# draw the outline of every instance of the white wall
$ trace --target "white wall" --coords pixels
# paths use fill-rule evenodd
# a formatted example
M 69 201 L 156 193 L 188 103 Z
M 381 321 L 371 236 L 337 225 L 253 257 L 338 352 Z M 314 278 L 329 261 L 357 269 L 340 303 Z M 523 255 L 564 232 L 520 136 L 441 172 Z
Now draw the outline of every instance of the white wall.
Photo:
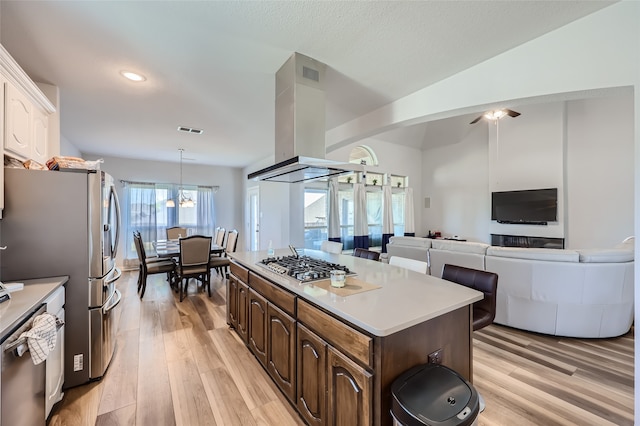
M 296 231 L 293 227 L 300 227 L 303 236 L 303 223 L 297 224 L 292 222 L 296 215 L 292 216 L 291 207 L 292 192 L 298 191 L 298 185 L 274 182 L 256 181 L 247 181 L 247 175 L 261 169 L 276 164 L 273 156 L 248 166 L 241 171 L 245 197 L 243 201 L 245 205 L 243 217 L 243 223 L 245 247 L 249 247 L 249 221 L 248 200 L 246 200 L 247 188 L 257 186 L 259 190 L 259 246 L 260 250 L 266 250 L 271 240 L 274 248 L 283 248 L 291 244 L 301 246 L 297 238 L 293 238 L 291 233 Z M 303 209 L 301 203 L 299 209 Z
M 568 247 L 611 247 L 626 237 L 634 234 L 634 102 L 632 92 L 626 96 L 569 102 L 567 106 L 567 178 L 566 189 L 568 204 L 567 216 L 566 243 Z
M 235 229 L 241 230 L 243 221 L 242 206 L 243 177 L 242 170 L 238 168 L 200 165 L 183 163 L 183 184 L 195 185 L 218 186 L 221 188 L 214 194 L 215 211 L 216 215 L 215 226 L 222 226 L 228 230 Z M 119 182 L 121 180 L 141 182 L 170 183 L 179 183 L 180 178 L 179 163 L 148 161 L 111 157 L 101 157 L 105 160 L 100 169 L 110 174 Z M 123 199 L 123 185 L 116 185 L 119 198 Z M 244 239 L 240 237 L 237 250 L 244 250 Z M 88 160 L 95 160 L 99 158 L 85 153 L 82 157 Z M 122 265 L 122 258 L 118 258 L 118 264 Z M 122 254 L 124 251 L 121 247 L 118 253 Z
M 468 240 L 487 242 L 490 216 L 488 199 L 489 195 L 488 180 L 488 134 L 486 125 L 472 126 L 469 132 L 458 141 L 449 141 L 449 144 L 423 151 L 422 156 L 423 200 L 416 200 L 416 207 L 423 211 L 422 228 L 428 231 L 441 231 L 443 236 L 457 235 Z
M 498 146 L 496 148 L 495 125 L 478 123 L 479 127 L 464 140 L 452 145 L 425 150 L 423 154 L 425 196 L 431 198 L 431 207 L 425 210 L 425 226 L 432 230 L 440 230 L 445 235 L 458 235 L 467 239 L 490 243 L 490 234 L 525 235 L 565 238 L 565 248 L 595 248 L 612 247 L 627 236 L 634 234 L 633 213 L 633 97 L 629 94 L 613 98 L 593 98 L 565 103 L 557 103 L 526 106 L 517 110 L 523 114 L 516 118 L 505 118 L 500 121 Z M 493 191 L 545 188 L 558 188 L 558 221 L 545 226 L 500 224 L 490 220 L 490 195 Z
M 422 191 L 423 182 L 422 175 L 422 155 L 421 150 L 413 147 L 400 145 L 373 138 L 368 138 L 363 140 L 332 151 L 326 154 L 326 158 L 337 161 L 347 162 L 351 151 L 355 146 L 365 145 L 371 148 L 375 153 L 379 163 L 377 167 L 366 166 L 366 170 L 375 173 L 387 173 L 396 175 L 407 176 L 409 186 L 414 190 L 414 217 L 415 221 L 416 235 L 421 236 L 426 235 L 426 230 L 423 230 L 421 226 L 422 214 L 420 198 Z
M 60 138 L 60 148 L 59 146 L 60 155 L 63 156 L 81 157 L 82 153 L 65 137 L 61 133 Z
M 505 117 L 496 124 L 486 124 L 489 128 L 489 192 L 498 191 L 558 188 L 558 220 L 544 225 L 500 224 L 493 220 L 490 224 L 489 229 L 491 234 L 518 235 L 559 238 L 565 238 L 564 198 L 565 102 L 556 102 L 545 104 L 527 105 L 516 108 L 521 115 L 515 118 Z

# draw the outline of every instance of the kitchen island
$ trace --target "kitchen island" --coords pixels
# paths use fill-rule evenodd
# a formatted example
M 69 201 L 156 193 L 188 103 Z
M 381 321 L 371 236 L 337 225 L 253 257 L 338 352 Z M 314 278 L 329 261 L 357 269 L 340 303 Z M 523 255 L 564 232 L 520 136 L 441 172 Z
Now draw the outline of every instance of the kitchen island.
M 472 381 L 472 345 L 471 304 L 483 297 L 482 293 L 427 275 L 365 259 L 305 249 L 304 255 L 344 265 L 357 274 L 346 279 L 356 289 L 364 284 L 371 289 L 344 296 L 322 283 L 302 283 L 264 268 L 259 261 L 267 257 L 267 251 L 232 253 L 231 273 L 227 289 L 228 321 L 308 424 L 392 425 L 390 386 L 395 378 L 410 367 L 428 362 L 430 357 L 455 370 L 468 380 Z M 277 250 L 276 256 L 290 255 L 289 250 Z

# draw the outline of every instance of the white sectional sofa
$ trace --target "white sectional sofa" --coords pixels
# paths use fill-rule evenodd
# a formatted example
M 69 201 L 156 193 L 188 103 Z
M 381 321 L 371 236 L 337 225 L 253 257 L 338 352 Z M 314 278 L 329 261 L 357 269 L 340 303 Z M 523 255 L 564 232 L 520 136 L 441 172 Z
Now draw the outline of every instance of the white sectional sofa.
M 395 256 L 408 258 L 426 262 L 428 262 L 428 250 L 430 249 L 433 240 L 425 238 L 416 237 L 392 236 L 387 246 L 387 257 Z
M 634 314 L 634 239 L 630 238 L 615 248 L 575 250 L 496 247 L 481 243 L 423 239 L 415 237 L 392 237 L 387 247 L 389 257 L 396 256 L 408 257 L 428 261 L 430 274 L 441 277 L 443 264 L 448 263 L 497 273 L 499 277 L 498 284 L 496 323 L 531 331 L 554 335 L 587 338 L 602 338 L 622 335 L 630 329 Z
M 485 258 L 486 251 L 489 245 L 477 242 L 463 242 L 451 240 L 433 240 L 429 252 L 430 275 L 436 276 L 441 278 L 444 264 L 451 264 L 464 267 L 481 270 L 485 270 Z

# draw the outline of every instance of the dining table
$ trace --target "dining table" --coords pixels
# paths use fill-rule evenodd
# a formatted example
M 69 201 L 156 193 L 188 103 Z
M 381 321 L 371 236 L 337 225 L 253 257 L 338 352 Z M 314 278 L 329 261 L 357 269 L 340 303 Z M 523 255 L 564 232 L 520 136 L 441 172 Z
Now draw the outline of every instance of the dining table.
M 165 240 L 158 240 L 152 244 L 158 257 L 167 258 L 174 258 L 179 257 L 180 253 L 180 246 L 179 239 L 169 239 Z M 211 247 L 211 254 L 220 254 L 224 252 L 224 247 L 219 245 L 212 242 Z

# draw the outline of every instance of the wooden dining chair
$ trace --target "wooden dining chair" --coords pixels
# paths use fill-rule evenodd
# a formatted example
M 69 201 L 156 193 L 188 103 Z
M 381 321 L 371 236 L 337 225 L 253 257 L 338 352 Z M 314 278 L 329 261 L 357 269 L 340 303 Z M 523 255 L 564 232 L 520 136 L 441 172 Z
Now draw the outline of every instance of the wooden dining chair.
M 146 288 L 146 283 L 148 275 L 166 273 L 170 284 L 174 283 L 175 277 L 176 266 L 174 261 L 170 259 L 146 259 L 146 253 L 140 233 L 134 233 L 134 241 L 139 261 L 138 291 L 140 294 L 140 298 L 143 298 Z
M 144 249 L 145 253 L 145 261 L 148 263 L 160 262 L 168 260 L 167 258 L 159 257 L 157 254 L 155 255 L 150 256 L 146 251 L 144 240 L 142 240 L 142 237 L 140 231 L 136 230 L 135 232 L 134 230 L 134 239 L 139 238 Z
M 167 228 L 166 231 L 167 239 L 171 240 L 175 240 L 180 238 L 183 237 L 187 237 L 187 229 L 183 227 L 179 227 L 175 227 Z
M 225 228 L 219 227 L 215 228 L 213 243 L 221 247 L 225 246 L 224 245 L 225 236 L 226 232 Z M 221 257 L 223 253 L 212 253 L 211 256 L 212 258 Z
M 215 229 L 214 238 L 214 244 L 218 245 L 219 246 L 223 246 L 226 232 L 226 229 L 222 227 L 218 227 Z
M 230 264 L 230 260 L 226 254 L 235 252 L 237 246 L 238 236 L 238 231 L 235 229 L 228 232 L 227 239 L 224 251 L 221 256 L 215 256 L 210 257 L 209 264 L 209 269 L 216 269 L 217 273 L 221 275 L 224 268 L 224 277 L 228 277 L 228 269 Z
M 179 261 L 177 267 L 177 282 L 180 294 L 180 301 L 184 300 L 182 295 L 186 294 L 188 283 L 190 278 L 194 278 L 202 282 L 207 289 L 209 297 L 211 297 L 209 264 L 212 236 L 207 236 L 195 235 L 184 238 L 180 238 L 180 250 Z

